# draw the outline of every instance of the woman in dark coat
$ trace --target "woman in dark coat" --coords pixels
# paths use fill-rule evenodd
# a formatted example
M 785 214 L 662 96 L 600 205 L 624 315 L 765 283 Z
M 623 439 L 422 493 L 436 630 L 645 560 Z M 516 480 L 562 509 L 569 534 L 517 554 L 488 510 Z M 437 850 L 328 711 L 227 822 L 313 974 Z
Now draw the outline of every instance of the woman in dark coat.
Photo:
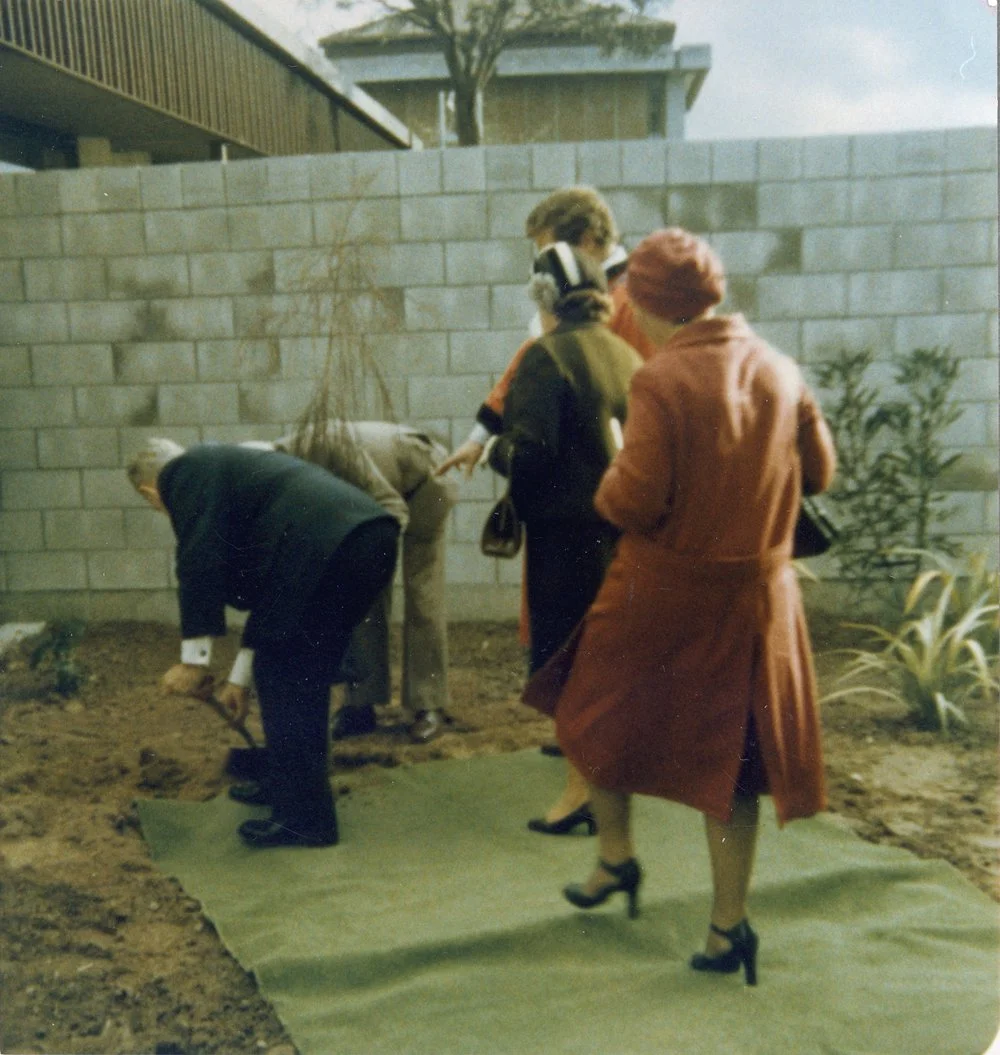
M 704 813 L 715 890 L 706 951 L 691 961 L 696 969 L 731 973 L 744 965 L 748 982 L 755 981 L 756 936 L 746 920 L 746 900 L 755 851 L 760 792 L 772 794 L 780 823 L 811 815 L 824 807 L 823 769 L 811 652 L 790 549 L 802 491 L 818 492 L 829 486 L 836 462 L 829 430 L 795 363 L 757 337 L 741 316 L 713 316 L 726 288 L 721 264 L 706 243 L 678 228 L 645 238 L 630 257 L 627 286 L 640 321 L 660 349 L 634 377 L 623 447 L 601 482 L 594 501 L 598 512 L 623 532 L 614 561 L 575 641 L 526 688 L 526 702 L 556 717 L 557 737 L 568 759 L 586 775 L 600 840 L 598 866 L 586 883 L 565 888 L 568 900 L 587 909 L 624 890 L 634 915 L 641 874 L 634 856 L 629 817 L 630 795 L 649 794 L 688 804 Z
M 602 269 L 562 241 L 541 250 L 535 261 L 530 289 L 548 331 L 527 350 L 514 378 L 505 402 L 503 431 L 489 450 L 489 464 L 511 480 L 511 496 L 526 530 L 526 574 L 531 646 L 530 671 L 538 671 L 569 637 L 595 596 L 613 552 L 618 533 L 593 507 L 594 492 L 619 443 L 631 377 L 641 362 L 635 350 L 606 327 L 612 309 Z M 566 790 L 544 818 L 533 820 L 528 827 L 544 834 L 564 834 L 584 823 L 592 834 L 594 826 L 583 778 L 572 768 Z

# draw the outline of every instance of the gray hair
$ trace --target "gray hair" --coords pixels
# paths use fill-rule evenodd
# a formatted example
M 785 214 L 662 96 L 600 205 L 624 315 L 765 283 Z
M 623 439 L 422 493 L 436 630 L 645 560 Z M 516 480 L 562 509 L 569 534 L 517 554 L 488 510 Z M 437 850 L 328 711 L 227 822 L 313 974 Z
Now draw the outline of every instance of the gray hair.
M 150 438 L 142 449 L 135 455 L 126 468 L 128 478 L 136 489 L 143 485 L 155 485 L 160 472 L 172 460 L 184 453 L 185 448 L 171 440 L 164 438 Z

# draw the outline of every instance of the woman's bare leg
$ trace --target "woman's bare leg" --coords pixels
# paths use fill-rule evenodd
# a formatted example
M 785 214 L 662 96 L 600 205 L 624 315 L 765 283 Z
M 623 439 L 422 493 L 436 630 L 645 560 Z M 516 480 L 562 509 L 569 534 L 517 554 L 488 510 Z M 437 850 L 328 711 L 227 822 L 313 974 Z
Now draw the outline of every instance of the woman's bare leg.
M 721 929 L 731 929 L 747 916 L 747 897 L 754 864 L 759 822 L 759 798 L 753 797 L 736 797 L 731 818 L 727 824 L 706 815 L 705 824 L 711 867 L 713 894 L 711 922 Z M 706 954 L 713 955 L 723 952 L 729 947 L 729 942 L 710 931 L 706 945 Z
M 592 809 L 597 823 L 598 859 L 614 865 L 620 864 L 634 856 L 631 826 L 631 795 L 603 789 L 590 785 L 588 791 Z M 593 895 L 602 887 L 614 881 L 614 877 L 598 865 L 584 885 L 585 893 Z
M 553 823 L 557 822 L 588 802 L 590 790 L 583 776 L 572 764 L 567 761 L 567 780 L 560 798 L 550 807 L 545 816 L 546 821 Z

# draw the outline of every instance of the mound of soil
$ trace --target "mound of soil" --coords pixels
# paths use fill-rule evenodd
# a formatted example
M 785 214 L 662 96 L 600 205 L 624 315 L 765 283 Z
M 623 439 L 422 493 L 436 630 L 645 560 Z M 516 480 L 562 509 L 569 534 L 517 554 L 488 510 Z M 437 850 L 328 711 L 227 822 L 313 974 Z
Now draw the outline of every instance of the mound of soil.
M 4 994 L 0 1050 L 12 1053 L 249 1053 L 293 1055 L 295 1047 L 249 975 L 229 956 L 195 900 L 152 865 L 132 805 L 137 796 L 201 801 L 214 797 L 230 782 L 222 768 L 229 748 L 242 743 L 204 703 L 162 694 L 158 678 L 177 659 L 177 634 L 173 628 L 141 623 L 90 625 L 67 648 L 51 641 L 33 658 L 27 645 L 7 655 L 0 671 L 0 961 Z M 998 899 L 997 776 L 997 714 L 985 703 L 969 711 L 970 727 L 948 738 L 916 730 L 900 710 L 873 697 L 829 702 L 823 714 L 831 806 L 863 838 L 946 859 L 991 896 Z M 348 794 L 380 768 L 511 751 L 543 743 L 551 737 L 551 723 L 518 703 L 525 665 L 512 624 L 458 624 L 451 633 L 451 721 L 444 735 L 427 745 L 410 744 L 396 708 L 385 708 L 376 734 L 333 745 L 334 784 L 340 794 Z M 812 620 L 821 686 L 830 689 L 843 658 L 822 653 L 846 641 L 834 622 Z M 232 636 L 217 653 L 217 670 L 224 672 L 238 645 Z M 263 740 L 254 716 L 249 728 Z

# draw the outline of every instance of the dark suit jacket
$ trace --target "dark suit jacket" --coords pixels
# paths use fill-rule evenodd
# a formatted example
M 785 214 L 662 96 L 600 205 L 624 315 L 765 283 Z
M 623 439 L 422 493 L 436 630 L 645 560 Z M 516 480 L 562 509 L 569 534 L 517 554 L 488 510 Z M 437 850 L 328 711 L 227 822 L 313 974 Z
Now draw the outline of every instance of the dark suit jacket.
M 593 497 L 602 476 L 618 448 L 611 427 L 612 417 L 624 424 L 630 379 L 642 362 L 635 350 L 601 323 L 564 324 L 534 343 L 526 352 L 511 385 L 504 407 L 503 431 L 489 458 L 492 468 L 511 478 L 511 495 L 520 517 L 527 522 L 560 519 L 589 522 L 600 520 L 593 506 Z
M 166 465 L 158 478 L 159 492 L 170 516 L 177 540 L 176 571 L 179 584 L 182 635 L 187 638 L 205 635 L 219 636 L 225 632 L 225 605 L 250 612 L 243 636 L 244 645 L 252 648 L 287 637 L 298 625 L 320 577 L 333 553 L 353 529 L 372 521 L 393 519 L 366 494 L 318 467 L 285 454 L 226 445 L 208 444 L 194 447 Z

